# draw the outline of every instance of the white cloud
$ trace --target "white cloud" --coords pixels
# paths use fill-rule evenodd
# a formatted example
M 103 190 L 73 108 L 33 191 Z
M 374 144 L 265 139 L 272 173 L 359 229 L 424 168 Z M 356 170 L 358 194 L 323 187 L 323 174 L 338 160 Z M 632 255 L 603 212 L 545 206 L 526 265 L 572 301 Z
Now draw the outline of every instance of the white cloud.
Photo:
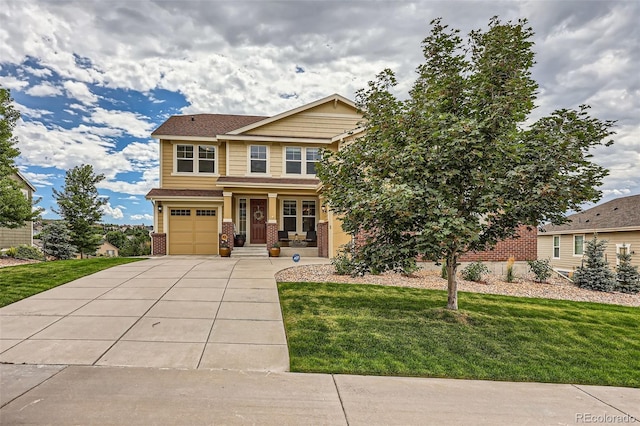
M 130 219 L 135 220 L 142 220 L 153 221 L 154 218 L 153 215 L 147 214 L 137 214 L 135 215 L 130 215 Z
M 110 216 L 114 219 L 121 219 L 125 216 L 124 215 L 120 207 L 112 207 L 108 201 L 106 205 L 101 206 L 101 209 L 106 216 Z
M 65 81 L 63 85 L 69 97 L 77 100 L 86 105 L 92 105 L 98 102 L 98 97 L 90 91 L 89 87 L 85 83 L 81 82 L 73 81 Z
M 126 111 L 108 110 L 98 107 L 93 110 L 90 116 L 84 119 L 91 123 L 107 125 L 110 128 L 121 130 L 123 134 L 128 134 L 140 138 L 148 138 L 153 128 L 153 124 L 148 121 L 148 117 L 144 117 L 143 115 Z
M 0 76 L 0 84 L 3 88 L 7 88 L 11 90 L 20 90 L 27 86 L 28 86 L 28 82 L 23 80 L 18 79 L 12 76 Z
M 32 96 L 41 97 L 48 97 L 57 96 L 62 94 L 62 90 L 60 88 L 48 83 L 42 83 L 42 84 L 29 88 L 25 93 Z
M 56 176 L 53 174 L 37 173 L 25 171 L 20 171 L 34 186 L 39 187 L 53 186 L 54 184 L 50 181 Z

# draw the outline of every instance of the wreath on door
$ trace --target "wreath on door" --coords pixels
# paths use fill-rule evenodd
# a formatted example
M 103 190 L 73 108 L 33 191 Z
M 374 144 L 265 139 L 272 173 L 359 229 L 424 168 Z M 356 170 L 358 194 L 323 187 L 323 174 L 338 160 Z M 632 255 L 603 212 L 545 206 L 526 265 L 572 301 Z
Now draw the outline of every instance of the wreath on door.
M 256 210 L 253 215 L 255 221 L 262 221 L 264 218 L 264 214 L 262 210 Z

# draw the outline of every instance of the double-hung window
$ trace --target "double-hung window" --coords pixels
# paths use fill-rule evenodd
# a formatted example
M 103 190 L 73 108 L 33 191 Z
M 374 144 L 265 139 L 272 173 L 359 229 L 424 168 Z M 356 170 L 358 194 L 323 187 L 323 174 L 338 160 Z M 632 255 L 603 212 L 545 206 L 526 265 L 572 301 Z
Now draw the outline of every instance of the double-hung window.
M 283 200 L 283 231 L 297 232 L 297 200 Z
M 250 173 L 260 173 L 267 174 L 267 147 L 262 145 L 251 145 L 250 148 Z
M 191 145 L 181 144 L 176 146 L 175 153 L 176 160 L 175 169 L 177 173 L 212 174 L 216 173 L 216 154 L 217 147 L 210 145 Z
M 553 235 L 553 258 L 560 258 L 560 237 L 559 235 L 555 235 L 554 237 Z
M 316 164 L 319 160 L 319 148 L 286 147 L 285 150 L 285 173 L 292 175 L 316 175 Z
M 302 200 L 302 228 L 303 232 L 313 231 L 315 230 L 316 216 L 316 202 L 309 200 Z

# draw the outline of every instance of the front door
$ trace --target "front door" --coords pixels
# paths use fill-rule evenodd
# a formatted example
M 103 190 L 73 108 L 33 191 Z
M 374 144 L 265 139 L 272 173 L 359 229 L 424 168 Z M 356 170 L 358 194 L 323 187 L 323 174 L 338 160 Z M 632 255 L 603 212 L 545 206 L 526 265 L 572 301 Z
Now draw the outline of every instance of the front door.
M 266 242 L 267 200 L 263 199 L 250 199 L 250 219 L 251 223 L 250 244 L 266 244 Z

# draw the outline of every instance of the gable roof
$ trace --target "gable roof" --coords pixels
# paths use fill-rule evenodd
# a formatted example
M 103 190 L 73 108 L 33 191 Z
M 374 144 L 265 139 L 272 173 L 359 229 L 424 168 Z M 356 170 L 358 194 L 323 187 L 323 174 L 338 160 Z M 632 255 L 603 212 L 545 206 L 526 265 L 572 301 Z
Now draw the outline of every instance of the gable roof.
M 265 125 L 313 108 L 331 101 L 336 102 L 340 101 L 355 109 L 358 109 L 354 102 L 338 94 L 334 94 L 313 102 L 276 115 L 265 119 L 261 121 L 252 123 L 240 128 L 227 132 L 232 135 L 237 135 Z
M 36 192 L 36 189 L 28 180 L 19 170 L 16 170 L 16 175 L 30 188 L 32 192 Z
M 640 194 L 632 196 L 618 198 L 594 207 L 590 209 L 568 216 L 571 222 L 561 225 L 547 225 L 542 228 L 542 233 L 559 233 L 575 231 L 601 231 L 625 228 L 626 229 L 635 228 L 640 231 Z
M 174 136 L 199 137 L 210 138 L 215 139 L 217 134 L 224 134 L 234 130 L 268 118 L 264 116 L 217 114 L 192 114 L 190 115 L 180 115 L 172 116 L 155 130 L 151 135 L 156 138 L 161 138 Z

